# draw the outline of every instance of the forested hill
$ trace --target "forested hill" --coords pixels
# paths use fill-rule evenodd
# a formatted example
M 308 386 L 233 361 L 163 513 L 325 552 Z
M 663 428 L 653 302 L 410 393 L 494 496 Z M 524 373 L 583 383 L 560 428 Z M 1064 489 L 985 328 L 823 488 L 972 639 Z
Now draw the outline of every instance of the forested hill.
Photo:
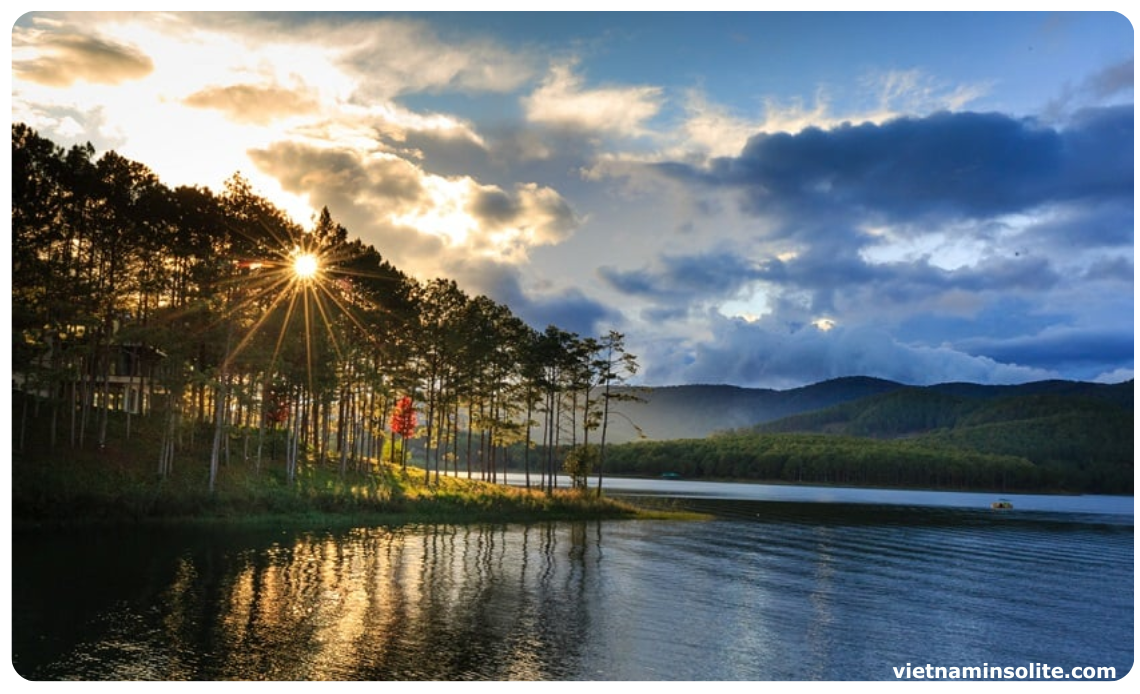
M 756 389 L 722 385 L 691 385 L 620 390 L 625 394 L 637 396 L 638 400 L 621 402 L 614 407 L 618 414 L 611 419 L 607 436 L 610 442 L 621 443 L 640 439 L 657 440 L 701 438 L 717 431 L 745 427 L 905 388 L 903 384 L 887 380 L 864 377 L 849 377 L 830 380 L 807 386 L 788 390 Z
M 829 398 L 846 401 L 751 425 L 684 438 L 685 426 L 675 419 L 673 431 L 652 441 L 615 447 L 607 453 L 607 465 L 612 472 L 640 475 L 677 474 L 689 477 L 885 486 L 1132 494 L 1134 438 L 1133 382 L 1110 385 L 1057 381 L 1047 381 L 1016 386 L 987 386 L 958 383 L 916 388 L 868 379 L 841 379 L 787 392 L 758 391 L 751 402 L 767 404 L 750 411 L 758 419 L 782 407 L 788 409 Z M 678 389 L 671 394 L 705 394 L 688 398 L 697 419 L 686 428 L 708 427 L 717 412 L 724 423 L 743 415 L 738 401 L 718 404 L 711 398 L 722 391 Z M 664 409 L 652 390 L 643 411 L 653 414 Z M 861 388 L 883 391 L 862 397 L 850 395 Z M 667 416 L 679 417 L 676 410 L 665 410 Z M 665 422 L 664 415 L 648 421 Z
M 961 408 L 962 401 L 979 405 L 989 400 L 1036 395 L 1063 398 L 1091 398 L 1131 410 L 1133 406 L 1133 382 L 1112 385 L 1073 381 L 1051 380 L 1015 385 L 985 385 L 959 382 L 917 387 L 882 379 L 866 377 L 843 377 L 789 390 L 757 389 L 723 385 L 690 385 L 618 390 L 639 399 L 614 405 L 617 413 L 611 421 L 607 439 L 615 444 L 637 440 L 662 440 L 701 438 L 717 432 L 755 428 L 759 431 L 842 432 L 857 435 L 895 435 L 899 425 L 875 421 L 879 417 L 894 417 L 887 410 L 893 407 L 916 418 L 929 418 L 931 427 L 918 420 L 908 432 L 938 427 Z M 897 393 L 898 399 L 875 399 Z
M 1012 386 L 991 386 L 963 383 L 942 384 L 928 387 L 904 387 L 835 405 L 774 420 L 759 420 L 747 429 L 755 433 L 830 433 L 864 437 L 887 438 L 916 435 L 939 429 L 974 427 L 999 423 L 1079 414 L 1090 416 L 1118 414 L 1130 417 L 1133 410 L 1133 381 L 1117 384 L 1105 384 L 1065 381 L 1042 381 Z
M 1134 470 L 1134 382 L 1111 385 L 1050 381 L 1011 387 L 990 387 L 962 384 L 925 388 L 905 388 L 820 410 L 756 425 L 739 434 L 827 434 L 865 439 L 904 439 L 915 445 L 967 453 L 1017 457 L 1031 462 L 1037 470 L 1036 480 L 1051 487 L 1073 490 L 1131 493 Z

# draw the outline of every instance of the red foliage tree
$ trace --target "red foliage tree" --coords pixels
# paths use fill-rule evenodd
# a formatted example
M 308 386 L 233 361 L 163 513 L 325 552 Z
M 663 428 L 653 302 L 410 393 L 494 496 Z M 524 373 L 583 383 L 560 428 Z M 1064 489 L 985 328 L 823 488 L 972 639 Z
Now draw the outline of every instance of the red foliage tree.
M 288 392 L 281 388 L 270 386 L 267 390 L 265 401 L 264 414 L 266 422 L 272 425 L 280 424 L 288 419 L 291 406 L 291 402 Z
M 417 420 L 413 402 L 411 397 L 405 395 L 396 404 L 389 421 L 390 430 L 396 435 L 400 436 L 404 442 L 410 437 L 414 436 Z M 402 447 L 402 463 L 406 468 L 406 445 Z M 393 445 L 391 451 L 393 458 L 395 453 L 395 446 Z

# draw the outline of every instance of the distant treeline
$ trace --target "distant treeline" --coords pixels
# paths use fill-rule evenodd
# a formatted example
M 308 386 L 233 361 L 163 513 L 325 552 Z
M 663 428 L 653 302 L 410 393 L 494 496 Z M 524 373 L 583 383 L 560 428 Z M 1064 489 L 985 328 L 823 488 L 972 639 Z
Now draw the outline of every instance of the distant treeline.
M 973 489 L 1133 493 L 1133 415 L 1130 382 L 1105 389 L 1102 396 L 1045 394 L 981 399 L 913 387 L 702 439 L 635 443 L 611 448 L 607 454 L 607 470 L 618 474 L 657 475 L 673 472 L 687 477 L 749 479 L 793 482 Z
M 788 482 L 873 486 L 927 487 L 962 489 L 1036 489 L 1039 484 L 1036 467 L 1024 458 L 924 446 L 913 442 L 896 442 L 818 434 L 729 434 L 700 439 L 633 443 L 611 447 L 607 454 L 607 466 L 613 474 L 652 475 L 675 473 L 688 478 L 745 479 Z

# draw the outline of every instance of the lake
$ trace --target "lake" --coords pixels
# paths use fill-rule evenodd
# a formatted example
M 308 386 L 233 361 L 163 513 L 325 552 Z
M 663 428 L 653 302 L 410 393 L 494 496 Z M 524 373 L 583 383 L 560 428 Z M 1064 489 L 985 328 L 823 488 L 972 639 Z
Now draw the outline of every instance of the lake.
M 18 533 L 13 537 L 13 666 L 27 680 L 891 680 L 896 668 L 982 667 L 1034 673 L 1049 668 L 1113 667 L 1118 678 L 1130 671 L 1134 653 L 1133 501 L 1131 497 L 1008 495 L 1013 511 L 991 511 L 992 495 L 760 485 L 712 485 L 686 480 L 605 480 L 610 494 L 648 494 L 714 515 L 709 521 L 600 521 L 522 525 L 408 526 L 308 532 L 184 527 Z

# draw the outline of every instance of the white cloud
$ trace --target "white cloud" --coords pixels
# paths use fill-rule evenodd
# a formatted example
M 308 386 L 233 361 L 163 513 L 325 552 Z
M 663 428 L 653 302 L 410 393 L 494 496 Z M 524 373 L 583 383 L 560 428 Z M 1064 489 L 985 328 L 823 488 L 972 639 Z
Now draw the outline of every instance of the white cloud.
M 511 192 L 468 176 L 440 176 L 427 171 L 414 161 L 373 148 L 323 146 L 282 141 L 250 154 L 261 169 L 280 181 L 287 190 L 309 195 L 315 205 L 328 205 L 334 216 L 347 220 L 350 231 L 374 243 L 387 254 L 393 246 L 404 270 L 418 274 L 425 268 L 438 269 L 441 249 L 490 257 L 505 262 L 523 262 L 532 247 L 563 242 L 581 222 L 567 201 L 554 189 L 531 182 L 517 184 Z
M 14 26 L 12 38 L 12 58 L 13 72 L 17 78 L 55 88 L 69 87 L 78 82 L 107 85 L 113 85 L 144 78 L 154 70 L 154 61 L 136 45 L 79 25 L 70 25 L 42 17 L 33 17 L 28 26 Z
M 574 73 L 571 65 L 555 65 L 538 89 L 523 100 L 527 121 L 560 128 L 577 129 L 633 137 L 647 134 L 646 121 L 654 117 L 660 111 L 663 89 L 653 86 L 586 88 L 583 79 Z
M 1110 384 L 1123 382 L 1134 379 L 1134 370 L 1121 368 L 1101 374 L 1092 379 L 1093 382 Z
M 696 154 L 702 158 L 738 155 L 749 138 L 759 132 L 762 126 L 758 122 L 734 115 L 725 106 L 711 102 L 702 92 L 691 90 L 687 93 L 685 106 L 686 116 L 680 127 L 681 150 L 669 156 L 675 159 L 687 159 Z
M 340 63 L 359 81 L 358 98 L 390 98 L 413 92 L 452 90 L 472 93 L 481 92 L 505 93 L 515 90 L 532 77 L 535 58 L 524 51 L 512 51 L 488 39 L 441 37 L 424 22 L 386 18 L 337 24 L 328 30 L 310 29 L 313 35 L 322 37 L 331 48 L 340 52 Z

